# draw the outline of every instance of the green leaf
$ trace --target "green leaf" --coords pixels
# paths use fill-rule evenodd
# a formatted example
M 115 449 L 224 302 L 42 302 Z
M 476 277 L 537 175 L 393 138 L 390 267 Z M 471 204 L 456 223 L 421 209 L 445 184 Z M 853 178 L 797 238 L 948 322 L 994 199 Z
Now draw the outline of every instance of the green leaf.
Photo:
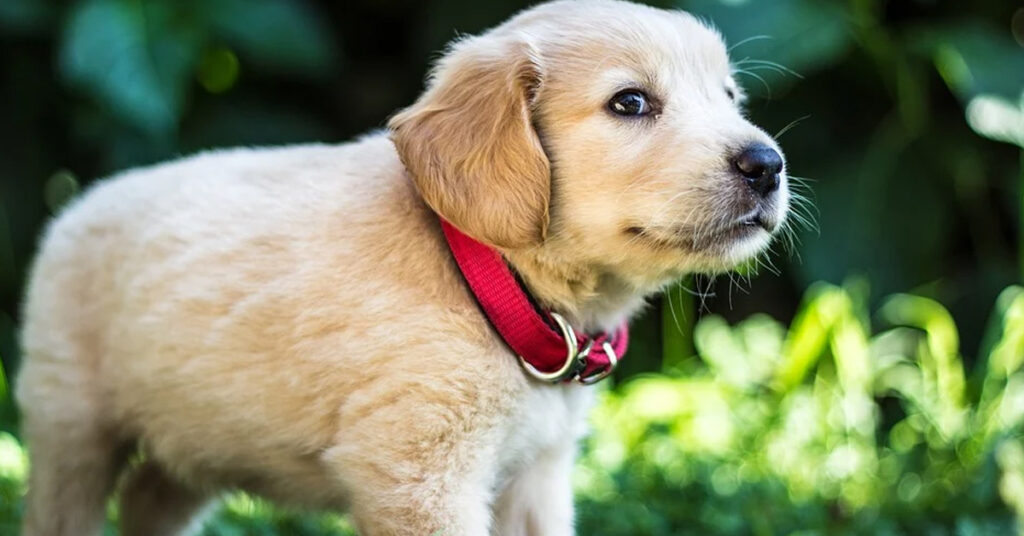
M 983 93 L 996 95 L 1014 101 L 1020 98 L 1024 85 L 1024 52 L 1008 32 L 989 27 L 977 21 L 968 21 L 954 25 L 929 27 L 918 29 L 912 43 L 916 49 L 931 56 L 938 71 L 949 88 L 964 101 Z
M 307 3 L 299 0 L 211 0 L 203 5 L 215 36 L 238 50 L 244 65 L 246 61 L 268 71 L 290 74 L 321 75 L 329 71 L 336 60 L 337 55 L 331 33 L 322 16 Z
M 794 319 L 786 339 L 783 359 L 779 364 L 776 374 L 775 389 L 781 392 L 789 392 L 804 380 L 826 347 L 828 335 L 832 327 L 837 308 L 842 308 L 843 295 L 838 287 L 819 283 L 807 291 L 798 313 Z
M 1009 101 L 998 96 L 986 94 L 979 95 L 971 99 L 966 108 L 966 114 L 967 122 L 975 132 L 990 139 L 1015 144 L 1024 149 L 1024 90 L 1022 90 L 1020 99 L 1016 102 Z
M 740 388 L 748 388 L 769 378 L 772 373 L 781 354 L 786 329 L 768 315 L 757 314 L 732 327 L 721 317 L 717 315 L 706 316 L 699 321 L 694 329 L 693 339 L 699 354 L 716 376 L 733 386 Z
M 53 5 L 37 0 L 5 0 L 0 3 L 0 28 L 9 29 L 16 33 L 35 33 L 47 29 L 55 18 L 55 11 Z
M 737 67 L 750 72 L 753 79 L 745 84 L 752 93 L 765 91 L 754 75 L 764 78 L 772 90 L 793 83 L 797 77 L 766 64 L 744 63 L 744 59 L 771 61 L 803 75 L 835 62 L 850 48 L 851 34 L 845 12 L 839 3 L 808 0 L 680 0 L 680 6 L 697 15 L 706 18 L 721 31 L 728 45 L 736 45 L 729 53 Z
M 144 131 L 152 133 L 169 133 L 176 128 L 182 111 L 184 96 L 199 49 L 201 39 L 198 29 L 181 20 L 181 4 L 160 2 L 134 2 L 126 0 L 89 0 L 79 5 L 71 12 L 61 45 L 61 74 L 68 83 L 85 91 L 113 114 Z
M 1008 377 L 1019 369 L 1024 363 L 1024 289 L 1018 286 L 1013 286 L 1005 290 L 999 297 L 996 308 L 995 319 L 1001 329 L 1001 336 L 992 347 L 988 355 L 988 375 L 993 378 L 1002 379 Z
M 940 432 L 947 437 L 959 432 L 963 426 L 964 413 L 967 408 L 965 389 L 966 382 L 962 360 L 959 354 L 959 337 L 956 325 L 948 310 L 935 300 L 917 296 L 899 294 L 889 298 L 880 309 L 879 315 L 891 324 L 911 326 L 923 330 L 926 336 L 925 343 L 919 350 L 918 362 L 924 382 L 925 394 L 933 399 L 929 406 Z

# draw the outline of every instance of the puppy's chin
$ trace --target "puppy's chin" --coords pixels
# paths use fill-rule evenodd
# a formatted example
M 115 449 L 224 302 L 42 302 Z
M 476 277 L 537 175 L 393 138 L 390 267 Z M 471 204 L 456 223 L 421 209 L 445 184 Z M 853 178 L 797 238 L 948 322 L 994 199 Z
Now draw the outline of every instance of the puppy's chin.
M 762 229 L 758 229 L 755 233 L 736 240 L 730 244 L 723 245 L 723 251 L 721 258 L 723 265 L 722 269 L 731 269 L 747 261 L 763 252 L 771 242 L 773 235 Z
M 759 228 L 736 238 L 721 239 L 711 243 L 704 243 L 700 249 L 682 246 L 671 240 L 660 240 L 645 234 L 637 236 L 634 240 L 642 240 L 647 251 L 636 255 L 634 259 L 641 262 L 628 263 L 620 267 L 619 275 L 637 288 L 648 289 L 660 288 L 688 274 L 699 273 L 710 274 L 723 273 L 734 269 L 765 251 L 775 234 Z
M 714 233 L 694 238 L 691 233 L 674 232 L 657 229 L 629 228 L 626 232 L 633 237 L 633 241 L 653 250 L 666 254 L 668 258 L 675 259 L 674 263 L 686 269 L 711 270 L 726 270 L 731 269 L 759 254 L 771 243 L 774 234 L 760 226 L 747 224 L 738 224 Z
M 693 271 L 710 273 L 723 272 L 731 270 L 764 252 L 773 239 L 773 234 L 760 228 L 748 234 L 728 241 L 711 244 L 695 254 L 691 252 L 689 260 Z
M 695 242 L 693 251 L 702 262 L 701 270 L 712 272 L 722 272 L 731 270 L 763 253 L 769 246 L 782 227 L 788 213 L 784 208 L 780 210 L 764 210 L 734 226 L 702 242 Z

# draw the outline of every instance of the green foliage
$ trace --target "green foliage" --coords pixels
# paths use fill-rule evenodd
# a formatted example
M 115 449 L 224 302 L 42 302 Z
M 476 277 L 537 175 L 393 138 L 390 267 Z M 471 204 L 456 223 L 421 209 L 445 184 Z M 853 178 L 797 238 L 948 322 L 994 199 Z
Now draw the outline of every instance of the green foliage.
M 892 296 L 877 314 L 889 328 L 872 336 L 860 285 L 844 288 L 823 284 L 813 286 L 790 330 L 760 314 L 731 327 L 715 315 L 701 320 L 694 336 L 703 365 L 688 373 L 634 378 L 605 396 L 593 417 L 594 431 L 579 467 L 580 533 L 609 535 L 736 534 L 1005 534 L 1024 530 L 1024 451 L 1020 439 L 1024 418 L 1024 289 L 1012 286 L 1001 294 L 992 320 L 994 339 L 975 368 L 982 389 L 968 389 L 955 325 L 945 308 L 930 299 L 906 295 Z
M 170 14 L 163 4 L 112 0 L 96 0 L 77 5 L 71 14 L 62 44 L 61 73 L 68 82 L 82 89 L 126 121 L 145 130 L 156 133 L 173 130 L 182 109 L 185 86 L 192 68 L 191 61 L 198 52 L 197 36 L 186 28 L 173 26 L 167 23 Z
M 224 505 L 213 519 L 206 523 L 201 536 L 270 536 L 274 535 L 305 536 L 350 536 L 355 534 L 353 527 L 346 518 L 335 514 L 305 514 L 285 511 L 275 508 L 266 502 L 240 493 L 235 493 L 226 498 Z
M 0 431 L 0 535 L 12 535 L 19 534 L 19 525 L 21 517 L 21 500 L 25 490 L 25 479 L 27 475 L 27 456 L 17 439 L 9 433 Z
M 212 0 L 203 2 L 170 0 L 131 1 L 125 0 L 88 0 L 73 6 L 61 42 L 61 74 L 67 82 L 80 89 L 121 119 L 143 131 L 156 136 L 173 134 L 183 114 L 186 97 L 204 49 L 211 42 L 222 42 L 237 48 L 256 68 L 291 74 L 323 74 L 329 68 L 334 56 L 333 45 L 328 32 L 305 4 L 283 0 Z

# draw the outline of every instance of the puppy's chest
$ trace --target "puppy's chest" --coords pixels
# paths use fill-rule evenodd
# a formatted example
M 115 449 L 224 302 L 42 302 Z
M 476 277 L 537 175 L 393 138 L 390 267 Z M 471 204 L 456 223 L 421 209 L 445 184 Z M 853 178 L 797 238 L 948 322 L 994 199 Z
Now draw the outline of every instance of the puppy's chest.
M 503 472 L 515 471 L 518 467 L 531 462 L 538 456 L 554 449 L 575 448 L 575 444 L 587 431 L 587 419 L 594 402 L 594 389 L 576 384 L 551 385 L 539 384 L 533 385 L 524 393 L 517 410 L 506 423 L 505 437 L 498 454 Z

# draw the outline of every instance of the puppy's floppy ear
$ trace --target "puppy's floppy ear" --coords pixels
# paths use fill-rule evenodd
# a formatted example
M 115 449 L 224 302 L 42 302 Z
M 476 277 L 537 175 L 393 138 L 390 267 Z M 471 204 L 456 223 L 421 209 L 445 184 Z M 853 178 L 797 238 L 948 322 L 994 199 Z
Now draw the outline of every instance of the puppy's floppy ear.
M 550 164 L 531 122 L 531 104 L 540 86 L 541 74 L 536 55 L 524 40 L 506 34 L 470 38 L 457 43 L 436 67 L 428 89 L 415 104 L 395 115 L 389 123 L 397 150 L 423 198 L 430 207 L 461 230 L 480 241 L 499 247 L 514 248 L 537 244 L 543 240 L 547 231 L 550 188 Z

